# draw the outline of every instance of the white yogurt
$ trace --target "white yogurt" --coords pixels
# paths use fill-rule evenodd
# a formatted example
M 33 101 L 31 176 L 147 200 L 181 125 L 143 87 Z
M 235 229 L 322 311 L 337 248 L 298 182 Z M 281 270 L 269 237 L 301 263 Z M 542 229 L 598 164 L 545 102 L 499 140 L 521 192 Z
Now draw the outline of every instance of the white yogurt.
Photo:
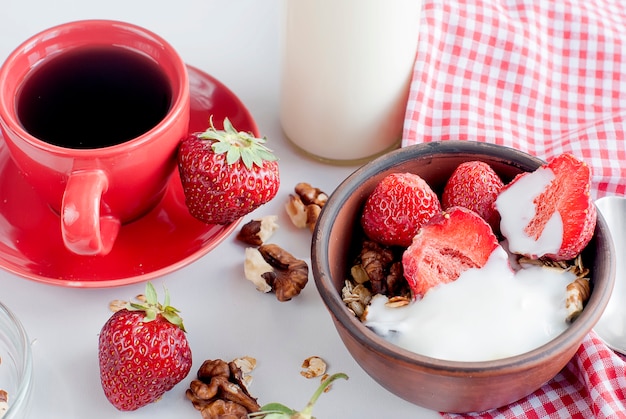
M 501 193 L 496 200 L 495 205 L 502 218 L 500 225 L 501 232 L 508 239 L 510 251 L 515 253 L 540 257 L 546 254 L 556 254 L 561 247 L 563 232 L 563 222 L 559 212 L 555 211 L 549 220 L 538 238 L 530 237 L 525 231 L 526 227 L 536 214 L 536 207 L 534 201 L 546 188 L 555 177 L 552 170 L 542 167 L 533 172 L 527 174 Z M 526 196 L 530 199 L 520 199 L 519 196 Z
M 440 359 L 459 361 L 487 361 L 521 354 L 545 344 L 560 334 L 568 327 L 565 301 L 567 285 L 575 279 L 575 274 L 534 266 L 530 266 L 515 272 L 510 268 L 507 252 L 500 246 L 495 249 L 484 268 L 466 270 L 456 281 L 434 288 L 427 292 L 421 300 L 400 308 L 385 307 L 387 296 L 375 296 L 368 308 L 365 324 L 377 333 L 397 345 L 413 352 Z

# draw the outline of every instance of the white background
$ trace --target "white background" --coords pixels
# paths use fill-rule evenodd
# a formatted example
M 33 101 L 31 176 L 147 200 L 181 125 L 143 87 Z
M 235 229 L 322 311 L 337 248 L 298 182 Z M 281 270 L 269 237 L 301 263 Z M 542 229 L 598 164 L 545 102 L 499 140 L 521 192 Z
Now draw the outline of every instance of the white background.
M 319 355 L 329 363 L 329 372 L 347 372 L 350 381 L 337 381 L 330 392 L 322 395 L 313 413 L 319 418 L 405 418 L 438 417 L 437 413 L 414 406 L 390 394 L 362 371 L 343 347 L 311 279 L 301 296 L 287 303 L 279 303 L 273 296 L 260 293 L 243 277 L 244 246 L 229 237 L 215 249 L 187 267 L 153 281 L 158 292 L 166 284 L 172 296 L 172 301 L 182 312 L 194 358 L 193 373 L 156 403 L 133 412 L 121 413 L 108 403 L 100 387 L 97 356 L 98 333 L 111 313 L 107 307 L 112 299 L 126 299 L 143 292 L 144 284 L 105 289 L 78 289 L 49 286 L 0 271 L 0 300 L 11 308 L 23 322 L 33 343 L 35 382 L 31 413 L 32 418 L 200 418 L 199 414 L 183 396 L 200 363 L 207 358 L 231 359 L 246 355 L 257 358 L 258 364 L 250 390 L 261 404 L 277 401 L 302 409 L 318 384 L 318 380 L 308 380 L 299 375 L 301 361 L 312 355 Z M 300 258 L 310 260 L 310 232 L 292 227 L 282 207 L 296 183 L 304 180 L 330 193 L 355 167 L 335 167 L 314 162 L 297 154 L 285 140 L 278 119 L 282 3 L 278 0 L 111 0 L 103 1 L 67 0 L 2 0 L 0 15 L 0 61 L 4 59 L 19 43 L 47 27 L 73 20 L 92 18 L 119 19 L 143 26 L 166 38 L 188 63 L 212 75 L 229 87 L 249 109 L 260 129 L 280 158 L 282 184 L 276 200 L 256 211 L 255 216 L 278 214 L 281 227 L 272 240 Z

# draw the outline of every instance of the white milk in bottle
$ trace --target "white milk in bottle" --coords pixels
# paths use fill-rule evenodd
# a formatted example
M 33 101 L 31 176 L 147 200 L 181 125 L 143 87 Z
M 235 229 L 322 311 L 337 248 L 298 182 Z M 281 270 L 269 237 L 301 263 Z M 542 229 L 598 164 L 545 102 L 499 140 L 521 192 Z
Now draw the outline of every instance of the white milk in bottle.
M 286 137 L 299 149 L 322 160 L 338 163 L 352 163 L 366 160 L 398 146 L 401 139 L 403 121 L 411 76 L 417 47 L 422 0 L 285 0 L 285 18 L 280 118 Z

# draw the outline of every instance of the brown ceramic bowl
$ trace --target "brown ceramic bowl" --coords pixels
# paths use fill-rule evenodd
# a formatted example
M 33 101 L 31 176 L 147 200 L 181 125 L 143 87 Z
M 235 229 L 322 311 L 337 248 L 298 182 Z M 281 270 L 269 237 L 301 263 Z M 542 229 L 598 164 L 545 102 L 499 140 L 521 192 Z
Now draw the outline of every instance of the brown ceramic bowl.
M 348 351 L 370 376 L 389 391 L 413 403 L 432 410 L 448 412 L 468 412 L 485 410 L 503 406 L 520 399 L 536 390 L 556 375 L 572 358 L 584 337 L 598 321 L 609 299 L 613 287 L 615 271 L 614 248 L 604 219 L 599 215 L 594 237 L 583 253 L 584 265 L 591 269 L 592 293 L 582 314 L 565 332 L 546 344 L 527 353 L 499 360 L 480 362 L 461 362 L 442 360 L 420 355 L 398 347 L 386 341 L 364 326 L 346 307 L 341 299 L 340 292 L 355 256 L 362 232 L 359 223 L 360 212 L 367 197 L 382 178 L 391 172 L 413 172 L 425 179 L 435 191 L 440 192 L 449 176 L 459 163 L 471 160 L 479 160 L 489 163 L 506 183 L 521 171 L 532 171 L 544 163 L 540 159 L 510 148 L 483 143 L 464 141 L 445 141 L 417 145 L 394 151 L 367 164 L 354 172 L 332 193 L 320 216 L 314 233 L 312 247 L 312 269 L 317 288 Z

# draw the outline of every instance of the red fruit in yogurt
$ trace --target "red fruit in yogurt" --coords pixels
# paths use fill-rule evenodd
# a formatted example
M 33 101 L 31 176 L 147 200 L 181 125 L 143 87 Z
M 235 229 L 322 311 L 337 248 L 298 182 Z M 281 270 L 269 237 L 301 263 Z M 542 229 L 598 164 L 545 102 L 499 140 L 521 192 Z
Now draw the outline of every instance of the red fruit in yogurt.
M 501 225 L 502 233 L 507 237 L 509 250 L 513 252 L 535 258 L 546 257 L 555 260 L 567 260 L 575 258 L 591 240 L 594 232 L 597 216 L 596 208 L 590 194 L 591 171 L 588 165 L 569 154 L 562 154 L 533 172 L 520 174 L 508 185 L 504 188 L 498 197 L 495 204 L 502 218 Z
M 466 270 L 472 268 L 479 268 L 484 266 L 492 252 L 499 246 L 497 238 L 488 224 L 475 212 L 463 207 L 453 207 L 435 216 L 419 230 L 412 243 L 404 252 L 402 260 L 405 277 L 411 288 L 414 298 L 419 299 L 430 289 L 438 285 L 454 281 Z
M 441 205 L 438 197 L 420 176 L 410 173 L 393 173 L 382 179 L 367 199 L 364 208 L 361 218 L 361 224 L 367 236 L 372 240 L 384 245 L 408 247 L 415 235 L 422 225 L 429 221 L 431 217 L 441 212 Z
M 461 206 L 472 210 L 479 214 L 483 219 L 489 223 L 494 231 L 499 231 L 499 225 L 500 217 L 494 205 L 496 199 L 501 190 L 505 186 L 503 182 L 493 169 L 487 163 L 479 161 L 469 161 L 461 164 L 455 169 L 445 186 L 442 195 L 442 206 L 444 210 L 454 206 Z

